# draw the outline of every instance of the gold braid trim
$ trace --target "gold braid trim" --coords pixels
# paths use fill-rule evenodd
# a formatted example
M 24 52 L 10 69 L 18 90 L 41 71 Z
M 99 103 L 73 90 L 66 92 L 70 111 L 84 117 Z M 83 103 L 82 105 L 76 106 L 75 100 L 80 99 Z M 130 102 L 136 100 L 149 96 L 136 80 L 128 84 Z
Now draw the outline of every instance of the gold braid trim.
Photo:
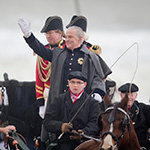
M 41 91 L 36 89 L 36 92 L 42 94 L 44 93 L 42 92 Z
M 37 85 L 36 84 L 36 89 L 43 90 L 43 88 Z
M 39 56 L 37 56 L 37 60 L 38 70 L 39 76 L 42 82 L 46 82 L 50 79 L 51 71 L 51 62 L 48 62 L 48 64 L 45 64 L 45 63 L 41 57 Z M 48 70 L 48 71 L 47 75 L 46 75 L 43 70 Z M 44 65 L 42 64 L 47 65 L 46 67 L 42 66 Z M 47 78 L 44 78 L 42 74 L 44 74 L 44 76 Z

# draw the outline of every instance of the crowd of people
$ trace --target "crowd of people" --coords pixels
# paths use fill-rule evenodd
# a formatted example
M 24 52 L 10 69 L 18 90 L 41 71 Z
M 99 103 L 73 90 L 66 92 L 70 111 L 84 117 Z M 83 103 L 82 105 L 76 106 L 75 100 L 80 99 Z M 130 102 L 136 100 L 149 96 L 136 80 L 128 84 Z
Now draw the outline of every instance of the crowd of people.
M 81 135 L 84 134 L 92 136 L 99 136 L 99 129 L 97 125 L 97 118 L 101 110 L 104 110 L 103 102 L 103 98 L 106 93 L 110 92 L 110 87 L 115 87 L 116 85 L 114 81 L 111 82 L 106 79 L 112 72 L 105 61 L 104 61 L 100 55 L 101 51 L 101 47 L 87 42 L 88 36 L 86 32 L 87 28 L 87 21 L 86 17 L 74 15 L 69 23 L 66 27 L 66 33 L 64 33 L 62 17 L 56 16 L 51 16 L 47 18 L 41 32 L 45 34 L 48 44 L 44 45 L 35 37 L 30 27 L 30 23 L 27 23 L 24 19 L 20 18 L 18 21 L 19 26 L 23 34 L 25 41 L 37 56 L 36 67 L 36 94 L 37 104 L 33 106 L 37 107 L 40 118 L 40 129 L 36 136 L 42 137 L 41 138 L 39 149 L 46 149 L 45 141 L 49 139 L 48 135 L 52 134 L 53 142 L 57 143 L 53 149 L 60 150 L 72 150 L 85 140 Z M 121 99 L 124 97 L 125 93 L 128 93 L 128 106 L 130 118 L 132 119 L 139 142 L 141 147 L 150 148 L 149 132 L 150 124 L 149 118 L 150 112 L 150 105 L 140 103 L 136 100 L 137 96 L 137 92 L 139 89 L 134 83 L 127 83 L 119 88 Z M 14 126 L 9 126 L 4 128 L 0 128 L 0 132 L 8 134 L 8 130 L 16 130 Z
M 85 87 L 85 91 L 89 94 L 92 93 L 92 95 L 100 104 L 102 101 L 102 99 L 106 91 L 105 84 L 105 79 L 111 72 L 111 70 L 100 56 L 90 51 L 84 43 L 84 34 L 83 29 L 82 29 L 78 26 L 69 26 L 65 34 L 65 47 L 63 48 L 55 47 L 52 49 L 50 49 L 46 47 L 36 39 L 30 29 L 30 25 L 26 23 L 23 19 L 19 19 L 18 23 L 24 35 L 25 40 L 29 46 L 33 49 L 33 51 L 46 60 L 50 61 L 51 62 L 51 66 L 50 87 L 49 94 L 47 102 L 47 106 L 53 102 L 54 102 L 56 97 L 57 97 L 61 94 L 67 92 L 69 88 L 68 81 L 68 74 L 73 71 L 80 71 L 86 76 L 88 85 Z M 47 23 L 46 27 L 48 28 L 51 24 L 51 20 Z M 44 133 L 45 135 L 45 132 L 41 132 Z M 78 18 L 77 21 L 79 21 Z

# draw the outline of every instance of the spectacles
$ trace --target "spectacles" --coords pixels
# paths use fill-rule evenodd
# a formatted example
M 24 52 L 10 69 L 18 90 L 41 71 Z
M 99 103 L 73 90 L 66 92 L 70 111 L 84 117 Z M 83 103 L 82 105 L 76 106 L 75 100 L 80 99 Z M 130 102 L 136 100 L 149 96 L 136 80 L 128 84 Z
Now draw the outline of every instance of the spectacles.
M 76 85 L 74 84 L 79 85 L 84 84 L 84 82 L 76 81 L 78 82 L 72 81 L 70 81 L 70 83 Z

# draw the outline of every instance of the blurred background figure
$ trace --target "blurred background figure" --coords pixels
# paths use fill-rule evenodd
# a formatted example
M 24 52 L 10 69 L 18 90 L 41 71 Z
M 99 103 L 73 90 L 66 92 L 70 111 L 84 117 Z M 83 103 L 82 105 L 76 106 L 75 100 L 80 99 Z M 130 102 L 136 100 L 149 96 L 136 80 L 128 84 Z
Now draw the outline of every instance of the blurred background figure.
M 150 133 L 148 131 L 150 127 L 150 105 L 147 105 L 143 103 L 137 101 L 137 98 L 139 89 L 137 85 L 133 83 L 126 83 L 118 88 L 118 89 L 120 92 L 121 100 L 127 93 L 129 98 L 128 103 L 128 107 L 130 118 L 132 119 L 136 134 L 137 134 L 139 141 L 141 147 L 145 147 L 147 150 L 150 149 L 150 143 L 149 139 L 150 137 Z

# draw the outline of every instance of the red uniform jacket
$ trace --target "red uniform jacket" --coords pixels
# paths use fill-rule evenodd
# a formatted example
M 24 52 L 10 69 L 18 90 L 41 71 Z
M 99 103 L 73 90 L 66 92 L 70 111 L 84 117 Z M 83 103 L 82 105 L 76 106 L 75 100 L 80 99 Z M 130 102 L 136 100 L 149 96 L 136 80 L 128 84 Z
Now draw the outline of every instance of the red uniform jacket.
M 36 98 L 37 100 L 45 98 L 43 96 L 44 89 L 47 88 L 49 89 L 50 87 L 50 82 L 51 66 L 51 62 L 48 61 L 38 56 L 37 55 L 36 68 Z M 61 41 L 60 42 L 58 46 L 60 48 L 64 48 L 65 46 L 65 41 L 63 40 Z M 52 48 L 51 45 L 47 44 L 49 45 L 46 45 L 47 48 Z

